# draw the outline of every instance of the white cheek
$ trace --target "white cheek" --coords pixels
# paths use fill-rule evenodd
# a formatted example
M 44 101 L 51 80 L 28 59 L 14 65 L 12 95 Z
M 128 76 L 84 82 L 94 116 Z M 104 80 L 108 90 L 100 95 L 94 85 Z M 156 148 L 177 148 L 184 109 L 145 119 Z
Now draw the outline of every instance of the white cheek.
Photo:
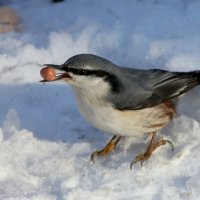
M 83 76 L 84 77 L 80 77 L 79 81 L 81 85 L 82 84 L 83 87 L 92 88 L 97 89 L 98 87 L 102 87 L 103 82 L 102 81 L 101 79 L 94 77 L 95 78 L 91 77 L 87 77 Z
M 82 84 L 83 82 L 87 82 L 87 79 L 85 77 L 76 75 L 72 75 L 72 76 L 74 80 L 77 84 Z
M 87 92 L 96 91 L 94 92 L 98 91 L 98 93 L 102 93 L 104 95 L 108 92 L 110 87 L 108 83 L 106 82 L 101 78 L 89 76 L 81 76 L 75 75 L 70 73 L 69 75 L 72 77 L 72 81 L 68 83 L 70 83 L 78 88 L 80 88 L 85 91 Z
M 80 84 L 89 82 L 90 78 L 84 76 L 78 75 L 77 75 L 70 73 L 70 75 L 77 84 Z

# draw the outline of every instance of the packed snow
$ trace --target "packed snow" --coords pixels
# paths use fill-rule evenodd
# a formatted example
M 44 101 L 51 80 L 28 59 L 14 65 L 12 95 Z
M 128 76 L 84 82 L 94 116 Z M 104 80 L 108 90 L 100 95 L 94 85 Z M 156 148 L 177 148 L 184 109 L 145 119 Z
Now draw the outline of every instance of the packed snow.
M 136 139 L 126 137 L 120 142 L 115 151 L 109 157 L 102 159 L 96 159 L 95 163 L 90 162 L 90 154 L 95 150 L 100 149 L 104 146 L 111 136 L 96 130 L 80 116 L 71 88 L 65 83 L 54 82 L 46 84 L 40 83 L 41 78 L 39 73 L 43 63 L 63 64 L 70 56 L 81 53 L 93 53 L 104 57 L 119 65 L 146 69 L 155 68 L 178 71 L 200 70 L 200 0 L 128 0 L 124 1 L 114 0 L 67 0 L 54 4 L 49 0 L 30 0 L 26 1 L 14 0 L 0 2 L 14 8 L 20 15 L 22 26 L 21 31 L 0 34 L 0 150 L 0 199 L 5 200 L 19 199 L 42 200 L 105 200 L 166 200 L 170 199 L 179 200 L 200 200 L 200 87 L 195 88 L 180 99 L 177 116 L 168 126 L 159 133 L 159 137 L 167 138 L 173 142 L 175 147 L 174 153 L 167 145 L 155 151 L 151 159 L 143 163 L 142 168 L 139 163 L 134 165 L 132 171 L 129 168 L 131 160 L 139 153 L 144 151 L 150 139 L 147 135 Z

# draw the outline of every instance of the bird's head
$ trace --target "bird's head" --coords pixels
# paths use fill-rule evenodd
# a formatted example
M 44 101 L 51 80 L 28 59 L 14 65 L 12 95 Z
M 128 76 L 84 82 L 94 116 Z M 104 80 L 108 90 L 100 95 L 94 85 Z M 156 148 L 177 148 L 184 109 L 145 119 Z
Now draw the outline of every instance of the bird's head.
M 70 58 L 63 64 L 62 65 L 44 64 L 44 66 L 51 67 L 57 70 L 58 72 L 55 80 L 63 80 L 76 87 L 87 90 L 95 90 L 97 91 L 103 89 L 109 90 L 109 89 L 114 92 L 118 92 L 121 88 L 121 83 L 118 76 L 118 67 L 111 62 L 105 59 L 95 55 L 89 54 L 80 54 L 74 56 Z

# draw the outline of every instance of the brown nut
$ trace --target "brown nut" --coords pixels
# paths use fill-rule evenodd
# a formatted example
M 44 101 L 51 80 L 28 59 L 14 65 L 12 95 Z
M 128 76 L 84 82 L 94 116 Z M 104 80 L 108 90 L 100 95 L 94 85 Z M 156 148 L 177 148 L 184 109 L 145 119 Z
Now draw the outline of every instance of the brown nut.
M 40 74 L 44 80 L 49 81 L 55 80 L 56 78 L 56 73 L 54 69 L 50 67 L 45 67 L 40 70 Z

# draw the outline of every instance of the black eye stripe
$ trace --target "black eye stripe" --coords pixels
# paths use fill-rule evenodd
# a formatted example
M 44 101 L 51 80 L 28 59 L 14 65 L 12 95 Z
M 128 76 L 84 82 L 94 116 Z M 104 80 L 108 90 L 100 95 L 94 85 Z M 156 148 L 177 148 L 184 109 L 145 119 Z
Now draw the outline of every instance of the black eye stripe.
M 88 76 L 92 75 L 98 77 L 103 77 L 109 75 L 109 73 L 105 71 L 101 70 L 95 70 L 83 69 L 71 68 L 67 68 L 65 71 L 73 73 L 73 74 L 82 76 L 83 75 Z
M 112 91 L 116 93 L 118 93 L 122 88 L 123 90 L 123 86 L 121 82 L 114 74 L 107 72 L 103 70 L 96 70 L 84 69 L 70 68 L 68 67 L 64 69 L 66 72 L 70 72 L 76 75 L 83 76 L 91 76 L 100 77 L 104 77 L 104 80 L 110 83 Z

